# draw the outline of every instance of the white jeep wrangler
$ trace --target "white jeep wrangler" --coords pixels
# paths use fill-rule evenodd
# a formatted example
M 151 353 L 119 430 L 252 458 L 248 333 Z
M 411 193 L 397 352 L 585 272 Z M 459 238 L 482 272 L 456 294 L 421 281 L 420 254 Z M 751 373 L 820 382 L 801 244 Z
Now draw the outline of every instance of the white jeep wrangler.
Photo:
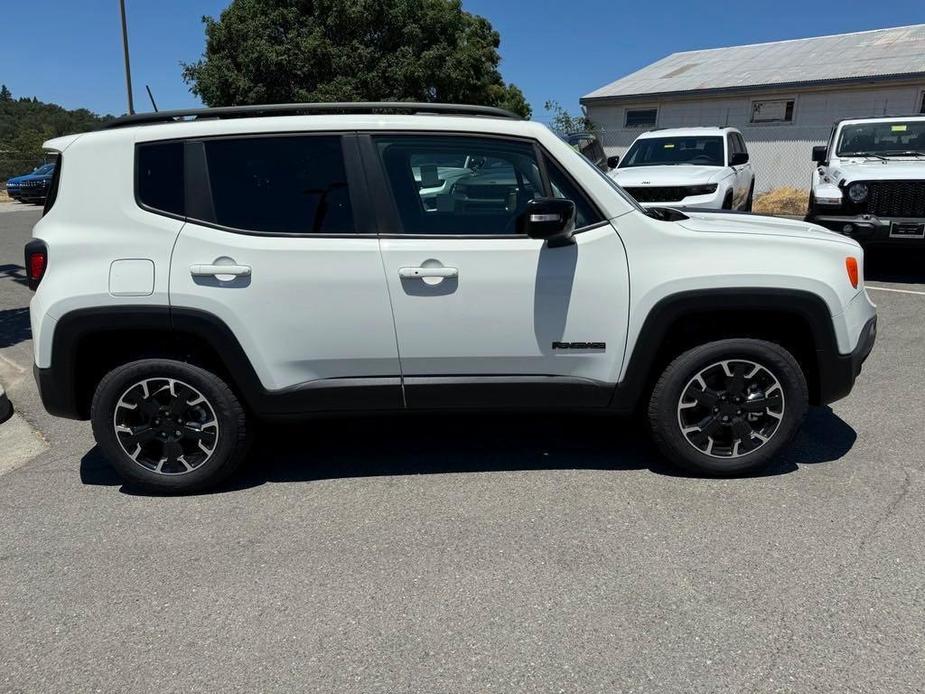
M 848 394 L 874 341 L 876 317 L 861 280 L 862 251 L 856 242 L 804 222 L 640 207 L 605 175 L 547 128 L 494 109 L 444 105 L 386 104 L 303 105 L 150 113 L 118 119 L 102 130 L 46 142 L 61 157 L 44 215 L 26 249 L 37 381 L 45 407 L 54 415 L 90 420 L 102 451 L 127 481 L 165 490 L 191 490 L 214 484 L 233 472 L 247 454 L 253 419 L 386 410 L 523 409 L 626 413 L 644 410 L 662 452 L 674 462 L 710 474 L 738 474 L 766 465 L 794 435 L 809 404 L 831 402 Z
M 890 117 L 842 120 L 834 126 L 828 145 L 814 146 L 812 156 L 818 166 L 813 173 L 807 220 L 839 232 L 866 245 L 883 244 L 925 247 L 925 115 L 902 118 Z
M 755 177 L 743 137 L 738 129 L 727 127 L 690 127 L 671 129 L 657 129 L 642 134 L 635 140 L 626 153 L 618 165 L 610 174 L 616 181 L 642 205 L 666 205 L 697 208 L 751 211 L 754 193 Z

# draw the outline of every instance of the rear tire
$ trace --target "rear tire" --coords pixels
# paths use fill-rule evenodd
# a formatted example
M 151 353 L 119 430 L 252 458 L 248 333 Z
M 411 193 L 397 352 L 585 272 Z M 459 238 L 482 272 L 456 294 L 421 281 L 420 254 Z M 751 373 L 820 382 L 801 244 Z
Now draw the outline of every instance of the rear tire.
M 217 485 L 232 475 L 245 460 L 251 437 L 248 418 L 238 398 L 224 381 L 209 371 L 187 363 L 163 359 L 146 359 L 119 366 L 108 373 L 99 383 L 91 404 L 91 418 L 94 435 L 104 455 L 127 483 L 159 492 L 178 493 L 197 491 Z
M 726 339 L 696 347 L 682 354 L 667 366 L 652 391 L 648 409 L 649 424 L 656 444 L 665 457 L 678 466 L 701 474 L 716 475 L 735 475 L 756 472 L 766 467 L 791 440 L 799 428 L 808 407 L 808 392 L 804 374 L 794 357 L 780 345 L 757 339 Z

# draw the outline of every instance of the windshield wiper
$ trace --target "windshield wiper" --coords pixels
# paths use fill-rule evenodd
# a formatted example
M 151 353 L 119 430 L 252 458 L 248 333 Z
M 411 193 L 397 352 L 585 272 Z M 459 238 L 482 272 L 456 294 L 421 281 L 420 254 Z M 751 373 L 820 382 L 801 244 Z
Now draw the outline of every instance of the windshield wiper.
M 894 156 L 912 156 L 925 157 L 925 153 L 920 151 L 910 150 L 900 151 L 890 151 L 884 152 L 884 154 Z
M 879 154 L 871 152 L 849 152 L 839 156 L 846 156 L 850 157 L 857 156 L 871 158 L 876 158 L 887 162 L 887 158 Z

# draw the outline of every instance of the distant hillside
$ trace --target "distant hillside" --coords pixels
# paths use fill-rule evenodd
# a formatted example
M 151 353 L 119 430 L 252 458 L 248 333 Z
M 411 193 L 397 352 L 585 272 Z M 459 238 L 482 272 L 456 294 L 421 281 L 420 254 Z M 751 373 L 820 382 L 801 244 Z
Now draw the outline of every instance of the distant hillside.
M 43 103 L 34 98 L 15 98 L 3 84 L 0 88 L 0 180 L 4 184 L 8 177 L 28 172 L 44 160 L 41 144 L 47 139 L 66 134 L 94 129 L 114 116 L 98 116 L 86 109 L 68 110 L 55 104 Z

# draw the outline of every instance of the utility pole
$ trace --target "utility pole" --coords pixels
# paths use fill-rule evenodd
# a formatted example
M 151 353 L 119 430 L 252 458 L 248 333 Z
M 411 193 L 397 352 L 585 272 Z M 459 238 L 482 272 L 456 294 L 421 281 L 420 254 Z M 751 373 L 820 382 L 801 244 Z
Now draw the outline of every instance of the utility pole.
M 128 114 L 131 115 L 135 113 L 134 109 L 130 65 L 127 30 L 125 7 L 125 0 L 119 0 L 120 4 L 122 33 L 127 92 L 128 104 Z

